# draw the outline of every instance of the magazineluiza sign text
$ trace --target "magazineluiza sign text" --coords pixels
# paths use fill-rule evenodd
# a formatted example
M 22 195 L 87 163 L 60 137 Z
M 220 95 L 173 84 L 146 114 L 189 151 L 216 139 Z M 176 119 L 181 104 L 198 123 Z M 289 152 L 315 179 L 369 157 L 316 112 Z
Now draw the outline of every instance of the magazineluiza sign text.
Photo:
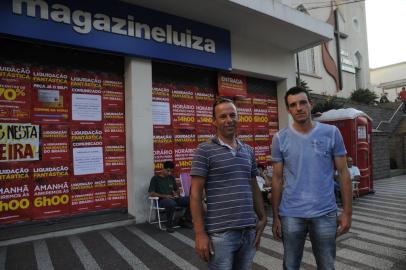
M 32 0 L 7 0 L 0 3 L 0 15 L 6 24 L 0 27 L 0 31 L 9 34 L 53 41 L 135 55 L 189 63 L 225 69 L 231 68 L 231 59 L 229 31 L 167 14 L 116 1 L 98 1 L 96 5 L 92 6 L 93 1 L 72 1 L 62 0 L 58 1 Z M 110 8 L 114 3 L 114 9 Z M 20 25 L 25 27 L 15 27 Z

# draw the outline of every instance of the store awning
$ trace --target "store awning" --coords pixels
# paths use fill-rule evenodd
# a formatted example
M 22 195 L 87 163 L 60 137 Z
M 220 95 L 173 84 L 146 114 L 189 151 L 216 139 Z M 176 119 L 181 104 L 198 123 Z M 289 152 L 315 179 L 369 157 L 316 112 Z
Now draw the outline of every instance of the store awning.
M 152 9 L 227 29 L 233 34 L 239 35 L 259 42 L 263 42 L 285 50 L 295 52 L 318 45 L 322 42 L 332 39 L 334 30 L 331 25 L 311 17 L 308 15 L 282 4 L 276 0 L 252 0 L 248 1 L 240 0 L 212 0 L 208 1 L 194 0 L 177 0 L 173 1 L 161 0 L 122 0 L 126 2 Z

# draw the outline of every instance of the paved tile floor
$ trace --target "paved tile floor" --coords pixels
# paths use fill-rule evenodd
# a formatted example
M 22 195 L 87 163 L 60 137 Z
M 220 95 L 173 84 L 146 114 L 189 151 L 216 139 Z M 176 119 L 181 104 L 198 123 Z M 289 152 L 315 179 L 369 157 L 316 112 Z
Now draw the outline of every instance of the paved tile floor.
M 44 239 L 7 246 L 0 247 L 0 269 L 12 270 L 33 269 L 45 270 L 56 269 L 154 269 L 160 270 L 169 269 L 206 269 L 205 265 L 194 253 L 193 231 L 189 229 L 179 229 L 173 234 L 166 233 L 149 224 L 141 224 L 89 232 L 70 236 Z M 336 269 L 365 269 L 382 270 L 386 269 L 401 270 L 406 270 L 406 176 L 401 176 L 375 181 L 375 187 L 376 193 L 364 196 L 354 201 L 354 211 L 352 228 L 349 233 L 339 238 L 337 242 L 337 256 Z M 262 245 L 255 258 L 253 269 L 282 269 L 282 260 L 283 248 L 281 243 L 272 239 L 270 225 L 266 228 L 262 241 Z M 311 252 L 311 244 L 307 240 L 301 269 L 316 269 L 314 257 Z

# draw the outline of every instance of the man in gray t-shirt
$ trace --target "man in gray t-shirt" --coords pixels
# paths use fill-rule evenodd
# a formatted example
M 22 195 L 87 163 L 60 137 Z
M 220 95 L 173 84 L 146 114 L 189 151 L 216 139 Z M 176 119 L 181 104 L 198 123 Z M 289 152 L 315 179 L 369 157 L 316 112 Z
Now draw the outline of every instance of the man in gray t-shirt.
M 334 269 L 334 264 L 336 253 L 336 236 L 348 232 L 351 225 L 352 203 L 351 181 L 346 164 L 346 152 L 341 134 L 335 126 L 315 122 L 311 121 L 311 110 L 312 106 L 308 92 L 300 87 L 293 87 L 286 92 L 285 97 L 286 108 L 294 121 L 290 126 L 281 130 L 273 137 L 272 149 L 273 174 L 272 183 L 273 232 L 275 239 L 283 239 L 284 251 L 284 270 L 295 270 L 300 268 L 306 236 L 309 233 L 318 269 Z M 334 165 L 340 175 L 343 212 L 337 217 L 337 209 L 334 192 Z

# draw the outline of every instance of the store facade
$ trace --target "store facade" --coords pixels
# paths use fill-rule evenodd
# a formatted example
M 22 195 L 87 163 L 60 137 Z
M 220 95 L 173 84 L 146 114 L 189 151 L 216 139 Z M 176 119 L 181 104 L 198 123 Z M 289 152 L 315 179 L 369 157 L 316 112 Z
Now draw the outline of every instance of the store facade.
M 284 111 L 283 93 L 295 83 L 295 70 L 293 54 L 297 49 L 316 44 L 332 37 L 332 27 L 273 1 L 261 6 L 261 1 L 255 1 L 249 6 L 237 1 L 226 1 L 216 4 L 197 1 L 179 2 L 177 9 L 163 1 L 154 1 L 153 6 L 147 1 L 104 1 L 95 5 L 90 1 L 11 0 L 0 3 L 1 60 L 0 65 L 0 168 L 1 185 L 0 223 L 5 224 L 78 215 L 113 209 L 126 209 L 139 222 L 145 222 L 147 214 L 147 191 L 150 177 L 160 169 L 163 161 L 172 159 L 177 167 L 177 176 L 189 172 L 193 150 L 197 144 L 215 134 L 210 122 L 212 100 L 220 94 L 234 97 L 239 109 L 240 121 L 240 138 L 254 147 L 258 162 L 266 164 L 269 160 L 272 134 L 288 123 L 288 117 Z M 254 26 L 247 33 L 235 19 L 243 14 L 246 18 L 245 27 Z M 202 8 L 212 12 L 198 12 Z

